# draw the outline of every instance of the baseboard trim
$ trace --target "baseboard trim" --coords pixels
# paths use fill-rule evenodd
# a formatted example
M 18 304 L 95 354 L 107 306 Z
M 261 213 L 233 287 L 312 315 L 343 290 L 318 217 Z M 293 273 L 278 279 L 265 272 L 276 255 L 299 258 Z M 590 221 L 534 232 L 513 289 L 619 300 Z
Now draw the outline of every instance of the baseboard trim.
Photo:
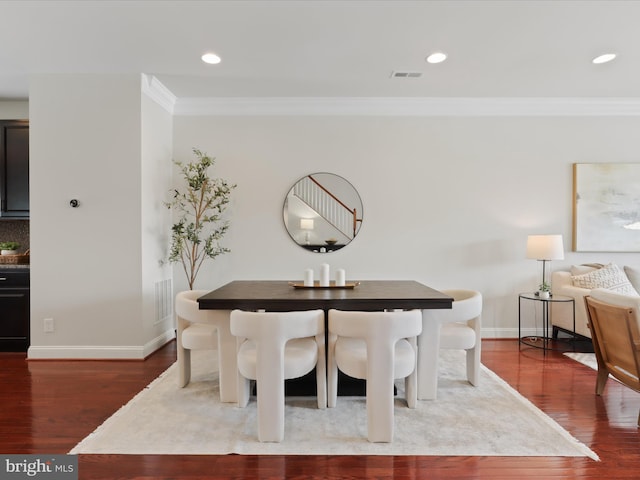
M 514 339 L 518 338 L 518 328 L 481 328 L 481 338 L 486 339 Z M 535 329 L 529 329 L 532 331 L 526 331 L 523 329 L 520 335 L 531 335 L 535 333 Z
M 144 358 L 150 355 L 170 341 L 176 338 L 176 332 L 174 328 L 170 328 L 154 339 L 146 344 L 145 345 L 143 350 Z
M 155 338 L 143 345 L 121 346 L 30 346 L 27 353 L 28 360 L 37 359 L 54 359 L 59 360 L 63 359 L 80 360 L 143 360 L 148 356 L 167 343 L 175 338 L 175 330 L 171 328 Z

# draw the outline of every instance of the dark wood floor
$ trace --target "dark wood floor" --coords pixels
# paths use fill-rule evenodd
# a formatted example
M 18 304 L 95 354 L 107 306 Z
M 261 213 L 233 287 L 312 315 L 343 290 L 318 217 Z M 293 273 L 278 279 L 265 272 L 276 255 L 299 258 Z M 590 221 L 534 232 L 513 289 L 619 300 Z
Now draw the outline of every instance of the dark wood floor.
M 603 397 L 595 397 L 595 372 L 556 353 L 546 353 L 530 348 L 519 350 L 517 340 L 484 340 L 482 362 L 529 399 L 600 456 L 600 463 L 587 458 L 475 457 L 283 456 L 243 456 L 79 455 L 80 479 L 335 479 L 525 479 L 635 479 L 640 478 L 640 432 L 636 424 L 640 403 L 640 395 L 611 380 Z M 26 361 L 24 354 L 0 353 L 0 452 L 5 454 L 36 453 L 66 453 L 175 360 L 175 345 L 173 341 L 145 361 Z

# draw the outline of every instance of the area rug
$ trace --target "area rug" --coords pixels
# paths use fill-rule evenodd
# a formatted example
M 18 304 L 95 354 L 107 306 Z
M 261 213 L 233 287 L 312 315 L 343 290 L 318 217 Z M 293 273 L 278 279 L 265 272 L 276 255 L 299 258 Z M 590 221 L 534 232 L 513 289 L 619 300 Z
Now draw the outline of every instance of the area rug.
M 589 457 L 598 461 L 598 456 L 483 365 L 479 387 L 474 387 L 466 382 L 464 352 L 444 351 L 441 359 L 438 399 L 433 401 L 419 401 L 416 409 L 406 408 L 403 383 L 397 383 L 398 395 L 395 402 L 395 432 L 393 443 L 371 443 L 367 441 L 365 397 L 339 397 L 336 408 L 318 410 L 315 397 L 286 397 L 285 438 L 282 443 L 261 443 L 257 441 L 256 402 L 254 396 L 246 408 L 219 402 L 217 373 L 214 368 L 211 352 L 194 351 L 192 381 L 186 388 L 179 388 L 177 384 L 177 365 L 173 365 L 134 398 L 71 450 L 72 454 L 203 454 L 374 455 L 499 456 L 546 456 Z
M 596 359 L 595 353 L 593 353 L 565 352 L 564 355 L 592 369 L 597 371 L 598 369 L 597 359 Z M 620 381 L 611 375 L 609 375 L 609 378 L 616 382 L 621 383 Z
M 594 353 L 567 352 L 564 355 L 595 370 L 598 370 L 597 361 Z

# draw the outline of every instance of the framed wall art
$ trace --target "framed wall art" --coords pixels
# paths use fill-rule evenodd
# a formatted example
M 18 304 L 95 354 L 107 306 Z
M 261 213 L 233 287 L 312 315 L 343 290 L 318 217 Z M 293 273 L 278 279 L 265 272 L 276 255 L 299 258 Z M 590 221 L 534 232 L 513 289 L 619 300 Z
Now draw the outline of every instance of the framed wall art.
M 597 163 L 599 164 L 574 164 L 573 177 L 573 250 L 583 252 L 640 252 L 640 164 Z

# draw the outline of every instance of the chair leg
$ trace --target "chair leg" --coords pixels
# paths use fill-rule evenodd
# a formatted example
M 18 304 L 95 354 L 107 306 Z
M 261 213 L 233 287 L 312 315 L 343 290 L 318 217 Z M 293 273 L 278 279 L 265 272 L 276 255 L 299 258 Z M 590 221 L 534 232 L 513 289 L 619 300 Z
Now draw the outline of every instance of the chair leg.
M 259 382 L 257 398 L 258 436 L 260 442 L 281 442 L 284 437 L 284 382 L 279 385 L 273 384 L 270 385 L 264 382 Z
M 177 359 L 179 374 L 179 386 L 184 387 L 190 382 L 191 370 L 191 351 L 182 347 L 179 345 L 177 349 Z
M 237 345 L 236 338 L 231 334 L 230 329 L 229 322 L 222 322 L 218 327 L 218 353 L 220 402 L 233 403 L 238 401 L 238 395 L 237 354 Z
M 411 337 L 413 338 L 408 339 L 414 351 L 414 368 L 412 372 L 409 376 L 405 377 L 405 397 L 409 408 L 416 408 L 417 400 L 417 350 L 416 337 Z
M 596 389 L 596 395 L 601 395 L 604 391 L 607 381 L 609 377 L 609 371 L 605 368 L 599 368 L 597 372 Z
M 415 369 L 410 375 L 405 378 L 405 394 L 408 407 L 413 409 L 416 408 L 417 402 L 417 372 Z
M 368 358 L 366 390 L 367 418 L 368 440 L 372 442 L 392 442 L 394 429 L 394 397 L 393 393 L 394 383 L 393 364 L 394 346 L 387 346 L 387 352 L 384 345 L 377 344 L 372 346 L 378 354 Z
M 236 366 L 235 373 L 236 377 L 237 403 L 237 407 L 243 408 L 247 406 L 250 396 L 250 390 L 251 384 L 250 380 L 242 375 L 238 366 L 237 357 L 239 351 L 242 344 L 246 339 L 241 337 L 235 337 L 235 342 L 236 346 L 235 351 L 235 362 Z
M 324 336 L 324 332 L 321 334 L 316 336 L 316 340 L 318 347 L 316 369 L 316 379 L 317 397 L 318 409 L 325 409 L 327 406 L 327 383 L 326 360 Z
M 241 408 L 245 408 L 248 404 L 250 396 L 250 390 L 251 382 L 249 379 L 245 378 L 238 373 L 237 376 L 237 406 Z
M 440 334 L 441 326 L 439 322 L 433 321 L 423 322 L 423 331 L 419 337 L 418 344 L 418 389 L 417 396 L 419 400 L 435 400 L 437 397 L 438 373 L 438 367 L 440 340 Z
M 374 443 L 382 442 L 389 443 L 393 441 L 394 421 L 394 411 L 393 394 L 379 396 L 367 394 L 367 419 L 368 441 Z M 393 392 L 393 383 L 387 387 Z M 371 381 L 367 379 L 367 390 Z
M 176 338 L 177 350 L 177 362 L 179 374 L 178 381 L 180 388 L 185 387 L 190 382 L 191 370 L 191 353 L 189 349 L 185 349 L 182 345 L 182 333 L 189 324 L 189 322 L 177 315 L 177 334 Z
M 467 378 L 470 383 L 476 387 L 479 383 L 480 372 L 481 362 L 481 348 L 477 339 L 476 344 L 473 348 L 466 351 L 466 362 Z
M 337 335 L 329 333 L 329 340 L 328 357 L 327 366 L 327 375 L 328 381 L 327 404 L 330 409 L 336 407 L 337 399 L 338 369 L 335 357 L 335 343 L 337 339 Z
M 260 442 L 281 442 L 284 437 L 284 415 L 285 407 L 284 384 L 284 345 L 267 345 L 263 344 L 258 346 L 257 357 L 257 406 L 258 436 Z

